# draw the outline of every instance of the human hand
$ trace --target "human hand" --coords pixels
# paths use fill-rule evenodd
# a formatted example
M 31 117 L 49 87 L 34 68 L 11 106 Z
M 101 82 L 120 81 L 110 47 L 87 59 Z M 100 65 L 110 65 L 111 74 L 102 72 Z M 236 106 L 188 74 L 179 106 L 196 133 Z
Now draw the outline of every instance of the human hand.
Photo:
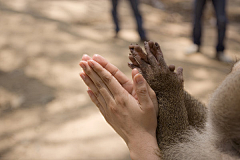
M 82 61 L 84 61 L 93 60 L 100 64 L 101 66 L 113 75 L 116 79 L 128 93 L 132 95 L 135 99 L 137 99 L 137 95 L 136 94 L 135 89 L 133 89 L 133 81 L 131 80 L 115 66 L 109 62 L 103 57 L 101 55 L 95 54 L 92 58 L 89 56 L 85 54 L 84 56 L 83 54 Z M 151 91 L 148 93 L 150 93 L 150 97 L 152 100 L 153 101 L 156 112 L 156 117 L 158 113 L 158 103 L 155 97 L 157 97 L 156 96 L 152 89 L 150 88 Z M 132 79 L 134 79 L 133 77 L 139 72 L 136 70 L 132 70 Z
M 149 136 L 156 137 L 156 131 L 157 121 L 156 112 L 154 108 L 154 105 L 150 97 L 148 92 L 153 92 L 147 84 L 142 75 L 138 74 L 134 76 L 133 84 L 133 88 L 136 88 L 136 94 L 139 100 L 137 100 L 123 88 L 115 78 L 106 70 L 102 66 L 96 62 L 92 60 L 82 61 L 81 60 L 80 64 L 83 69 L 85 73 L 80 74 L 82 78 L 86 84 L 90 89 L 88 91 L 89 95 L 92 100 L 96 105 L 107 121 L 114 129 L 125 141 L 128 145 L 131 141 L 131 139 L 136 139 L 136 137 L 141 137 L 142 135 L 147 133 Z
M 94 61 L 90 59 L 86 61 L 81 61 L 80 64 L 84 70 L 80 75 L 86 84 L 89 88 L 88 93 L 93 102 L 96 104 L 108 123 L 112 126 L 115 131 L 123 138 L 129 147 L 130 153 L 132 159 L 150 159 L 155 160 L 159 159 L 158 155 L 159 151 L 156 138 L 156 134 L 157 118 L 156 114 L 157 110 L 154 107 L 154 102 L 157 106 L 157 102 L 155 94 L 151 88 L 148 85 L 143 77 L 139 74 L 137 70 L 133 70 L 133 85 L 128 81 L 124 81 L 127 83 L 119 83 L 115 77 L 117 77 L 120 82 L 124 82 L 120 80 L 126 80 L 126 77 L 119 71 L 112 75 L 112 74 L 105 69 L 99 64 Z M 137 99 L 132 96 L 135 94 L 129 94 L 134 92 L 135 89 L 136 93 Z M 114 67 L 107 68 L 111 71 Z
M 113 75 L 126 91 L 131 94 L 135 96 L 136 92 L 135 94 L 133 88 L 133 84 L 132 80 L 131 80 L 115 66 L 109 62 L 103 57 L 101 55 L 95 54 L 92 58 L 89 56 L 85 54 L 84 56 L 83 54 L 82 61 L 84 61 L 93 60 L 100 64 L 101 66 Z M 133 75 L 138 74 L 134 72 Z

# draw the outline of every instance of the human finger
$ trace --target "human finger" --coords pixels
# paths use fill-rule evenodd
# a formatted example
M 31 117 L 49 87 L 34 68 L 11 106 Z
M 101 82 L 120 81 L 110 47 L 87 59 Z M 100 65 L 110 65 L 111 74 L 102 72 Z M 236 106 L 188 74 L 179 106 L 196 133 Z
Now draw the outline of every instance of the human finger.
M 146 84 L 147 86 L 148 92 L 150 96 L 151 99 L 156 99 L 156 95 L 152 88 L 150 87 L 148 83 Z M 138 73 L 139 75 L 139 71 L 137 69 L 133 69 L 132 72 L 132 79 L 134 79 L 134 78 Z M 136 89 L 136 88 L 135 87 L 135 89 Z
M 138 99 L 139 102 L 142 107 L 143 110 L 148 108 L 153 105 L 151 98 L 150 98 L 147 86 L 147 82 L 146 81 L 141 74 L 137 74 L 136 76 L 135 74 L 134 81 L 134 85 L 136 89 L 136 92 Z
M 92 58 L 86 54 L 85 53 L 82 57 L 83 62 L 84 61 L 91 60 Z
M 88 64 L 88 62 L 82 61 L 81 60 L 80 65 L 83 69 L 84 71 L 92 81 L 98 90 L 101 94 L 106 103 L 107 105 L 109 101 L 110 102 L 113 101 L 113 97 L 107 86 L 105 84 L 101 78 Z M 92 61 L 94 62 L 93 59 Z
M 102 106 L 106 106 L 106 103 L 104 99 L 99 91 L 92 80 L 84 73 L 82 73 L 84 72 L 80 73 L 80 76 L 84 82 L 91 90 L 95 96 L 98 100 L 98 101 L 101 105 Z
M 132 79 L 134 79 L 135 75 L 139 73 L 140 73 L 138 69 L 133 69 L 132 72 Z
M 113 77 L 113 75 L 105 69 L 98 63 L 92 60 L 91 60 L 89 61 L 88 62 L 89 66 L 91 66 L 91 67 L 99 77 L 100 78 L 101 78 L 103 83 L 106 85 L 110 92 L 114 97 L 120 95 L 125 91 L 122 87 L 120 83 Z
M 158 116 L 158 102 L 156 97 L 156 93 L 154 91 L 149 85 L 148 83 L 147 86 L 147 87 L 150 98 L 154 106 L 155 112 L 156 112 L 156 116 Z
M 115 66 L 106 60 L 106 59 L 99 55 L 95 54 L 93 57 L 93 60 L 100 64 L 100 65 L 113 75 L 122 86 L 125 89 L 130 93 L 132 92 L 132 85 L 133 85 L 131 80 Z
M 99 101 L 95 95 L 92 91 L 93 90 L 88 89 L 87 92 L 89 96 L 93 103 L 97 106 L 104 117 L 105 117 L 105 112 L 104 108 Z
M 133 89 L 132 95 L 137 101 L 138 97 L 137 99 L 136 88 L 136 87 L 134 84 Z M 132 70 L 132 79 L 134 79 L 135 75 L 141 72 L 137 71 L 139 70 L 135 68 L 135 69 Z
M 146 83 L 149 95 L 152 100 L 156 100 L 156 95 L 154 91 L 149 85 L 150 84 Z M 134 79 L 134 78 L 138 73 L 139 75 L 139 71 L 137 69 L 133 69 L 132 72 L 132 79 Z M 157 101 L 155 101 L 156 103 L 155 104 L 157 105 Z

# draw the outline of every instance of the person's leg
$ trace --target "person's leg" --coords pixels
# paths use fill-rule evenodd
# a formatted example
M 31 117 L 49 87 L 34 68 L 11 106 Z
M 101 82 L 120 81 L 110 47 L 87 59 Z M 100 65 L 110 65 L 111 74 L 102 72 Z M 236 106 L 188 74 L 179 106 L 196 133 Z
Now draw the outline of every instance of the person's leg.
M 119 29 L 119 24 L 117 10 L 118 0 L 112 0 L 112 16 L 115 26 L 115 30 L 116 34 L 119 32 L 120 28 Z
M 143 28 L 143 22 L 141 14 L 138 8 L 139 4 L 139 1 L 137 0 L 129 0 L 134 14 L 137 24 L 138 30 L 138 32 L 140 36 L 141 40 L 143 40 L 143 41 L 147 40 L 145 32 Z
M 190 55 L 195 53 L 200 52 L 201 39 L 202 33 L 202 16 L 203 12 L 206 2 L 206 0 L 194 0 L 193 11 L 193 25 L 192 36 L 193 44 L 187 48 L 185 55 Z
M 201 41 L 202 29 L 202 16 L 203 12 L 206 2 L 206 0 L 194 0 L 194 13 L 193 30 L 193 43 L 199 46 L 201 45 Z
M 212 0 L 214 7 L 216 15 L 217 21 L 218 33 L 218 37 L 216 49 L 216 58 L 220 61 L 230 63 L 233 61 L 231 58 L 224 54 L 224 50 L 225 48 L 224 43 L 226 31 L 227 19 L 225 8 L 226 8 L 226 0 Z
M 216 50 L 218 52 L 224 51 L 225 47 L 224 48 L 224 44 L 226 29 L 227 20 L 225 8 L 226 8 L 226 1 L 224 0 L 212 0 L 214 7 L 216 15 L 217 20 L 218 34 L 218 38 Z

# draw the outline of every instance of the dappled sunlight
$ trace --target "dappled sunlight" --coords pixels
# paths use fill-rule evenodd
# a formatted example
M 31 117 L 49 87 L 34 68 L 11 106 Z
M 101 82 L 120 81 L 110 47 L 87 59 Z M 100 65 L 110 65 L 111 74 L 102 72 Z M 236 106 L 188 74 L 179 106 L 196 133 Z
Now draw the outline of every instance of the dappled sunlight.
M 0 55 L 0 59 L 4 61 L 1 61 L 0 65 L 0 69 L 5 72 L 10 72 L 18 68 L 23 63 L 24 59 L 24 58 L 20 56 L 20 57 L 16 59 L 17 55 L 18 56 L 13 50 L 10 49 L 6 50 L 2 50 Z M 12 65 L 9 65 L 10 64 Z
M 89 101 L 90 99 L 86 93 L 86 92 L 79 94 L 74 93 L 70 92 L 61 92 L 57 94 L 58 99 L 51 102 L 46 105 L 46 114 L 50 115 L 49 116 L 57 114 L 62 113 L 76 109 L 78 109 L 85 106 L 89 104 Z M 84 90 L 87 90 L 88 89 L 84 86 L 86 89 Z M 84 91 L 83 87 L 82 90 Z M 66 98 L 67 97 L 69 98 Z
M 1 138 L 2 139 L 8 138 L 13 140 L 14 139 L 23 133 L 24 135 L 24 131 L 28 129 L 26 128 L 34 129 L 40 121 L 39 117 L 38 117 L 40 109 L 31 109 L 26 111 L 22 110 L 14 113 L 9 114 L 10 117 L 11 115 L 11 119 L 6 117 L 5 115 L 1 116 L 1 120 L 0 124 L 1 128 Z M 4 127 L 4 130 L 2 130 L 3 129 Z M 14 134 L 17 133 L 19 134 Z
M 132 42 L 137 42 L 138 40 L 138 36 L 137 32 L 130 30 L 125 29 L 125 30 L 119 33 L 120 34 L 119 37 L 127 41 L 129 41 L 129 43 Z
M 21 106 L 21 105 L 24 101 L 24 98 L 23 97 L 18 95 L 15 93 L 9 91 L 2 87 L 0 87 L 0 102 L 1 106 L 4 106 L 0 108 L 0 112 L 4 111 L 5 110 L 10 109 L 7 107 L 11 106 L 12 109 L 15 109 Z

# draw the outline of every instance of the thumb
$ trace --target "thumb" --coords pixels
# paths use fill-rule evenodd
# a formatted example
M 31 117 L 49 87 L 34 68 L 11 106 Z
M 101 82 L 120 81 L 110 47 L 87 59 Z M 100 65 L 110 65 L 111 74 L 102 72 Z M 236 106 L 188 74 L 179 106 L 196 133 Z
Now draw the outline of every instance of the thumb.
M 148 91 L 148 86 L 146 81 L 141 74 L 140 75 L 139 73 L 134 76 L 134 88 L 137 95 L 138 100 L 143 109 L 147 108 L 152 106 L 152 102 Z

